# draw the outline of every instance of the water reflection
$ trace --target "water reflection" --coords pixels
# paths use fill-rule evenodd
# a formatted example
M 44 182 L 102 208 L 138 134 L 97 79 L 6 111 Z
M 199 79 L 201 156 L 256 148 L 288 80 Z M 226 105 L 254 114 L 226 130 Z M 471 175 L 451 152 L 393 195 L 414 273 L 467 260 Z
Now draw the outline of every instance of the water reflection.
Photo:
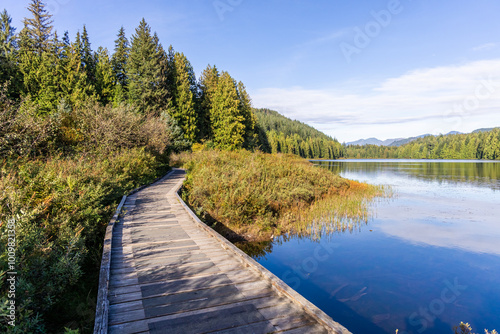
M 460 162 L 401 161 L 337 161 L 320 163 L 343 176 L 374 184 L 390 184 L 397 195 L 390 200 L 376 203 L 375 216 L 354 233 L 334 233 L 315 241 L 306 237 L 289 235 L 266 246 L 266 252 L 260 254 L 258 261 L 323 310 L 354 333 L 393 333 L 397 327 L 403 333 L 453 334 L 452 327 L 463 321 L 470 322 L 479 334 L 485 328 L 500 329 L 500 222 L 499 215 L 500 191 L 500 163 Z
M 497 190 L 500 190 L 500 163 L 489 161 L 472 161 L 468 160 L 460 161 L 432 160 L 339 160 L 337 161 L 314 161 L 314 163 L 327 168 L 338 174 L 345 173 L 355 173 L 361 171 L 364 175 L 377 174 L 381 172 L 394 174 L 400 176 L 410 177 L 426 181 L 451 182 L 472 184 L 476 186 L 485 187 Z

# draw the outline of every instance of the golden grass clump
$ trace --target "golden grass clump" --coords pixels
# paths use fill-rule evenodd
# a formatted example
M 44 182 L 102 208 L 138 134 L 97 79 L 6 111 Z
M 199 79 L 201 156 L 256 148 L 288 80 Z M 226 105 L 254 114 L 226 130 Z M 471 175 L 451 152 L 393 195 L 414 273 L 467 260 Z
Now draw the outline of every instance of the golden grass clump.
M 334 227 L 342 229 L 350 228 L 341 224 L 352 224 L 356 220 L 367 221 L 367 207 L 368 200 L 381 193 L 379 188 L 344 179 L 328 170 L 315 167 L 308 161 L 296 156 L 279 154 L 254 153 L 243 150 L 230 152 L 202 150 L 182 158 L 188 171 L 184 196 L 191 206 L 208 221 L 217 221 L 249 240 L 265 239 L 273 235 L 291 232 L 317 235 L 327 227 L 329 231 Z

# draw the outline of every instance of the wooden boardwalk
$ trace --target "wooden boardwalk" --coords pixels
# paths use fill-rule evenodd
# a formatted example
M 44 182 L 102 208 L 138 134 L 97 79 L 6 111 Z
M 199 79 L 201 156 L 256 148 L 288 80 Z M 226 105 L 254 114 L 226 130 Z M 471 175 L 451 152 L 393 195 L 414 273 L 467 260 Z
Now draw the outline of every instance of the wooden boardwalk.
M 111 257 L 107 293 L 109 304 L 107 331 L 111 333 L 245 333 L 349 333 L 345 328 L 335 322 L 286 286 L 274 276 L 237 250 L 201 225 L 186 209 L 176 194 L 184 179 L 184 170 L 175 170 L 158 182 L 128 197 L 124 203 L 121 216 L 116 222 L 112 235 Z

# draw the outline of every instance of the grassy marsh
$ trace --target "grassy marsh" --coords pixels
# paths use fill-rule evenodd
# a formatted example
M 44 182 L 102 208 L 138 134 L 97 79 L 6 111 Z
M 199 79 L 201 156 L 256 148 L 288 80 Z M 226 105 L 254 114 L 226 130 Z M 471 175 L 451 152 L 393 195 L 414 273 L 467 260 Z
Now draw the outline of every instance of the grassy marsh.
M 305 159 L 290 155 L 242 151 L 227 152 L 212 150 L 204 150 L 172 158 L 182 163 L 188 172 L 183 196 L 201 218 L 210 223 L 220 223 L 247 241 L 268 240 L 274 236 L 290 233 L 319 237 L 323 234 L 339 231 L 352 231 L 369 219 L 369 203 L 374 197 L 386 195 L 386 188 L 369 185 L 345 179 L 328 170 L 316 167 Z

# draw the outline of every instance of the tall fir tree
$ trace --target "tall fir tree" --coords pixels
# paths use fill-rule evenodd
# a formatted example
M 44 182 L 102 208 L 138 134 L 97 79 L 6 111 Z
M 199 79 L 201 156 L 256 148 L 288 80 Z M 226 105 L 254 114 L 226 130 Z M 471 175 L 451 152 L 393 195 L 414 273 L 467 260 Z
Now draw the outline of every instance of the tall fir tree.
M 59 61 L 57 52 L 58 44 L 57 36 L 52 33 L 53 30 L 51 16 L 45 9 L 45 4 L 40 0 L 33 0 L 28 8 L 33 17 L 24 19 L 24 29 L 20 32 L 18 62 L 23 84 L 22 94 L 25 96 L 30 96 L 32 101 L 38 105 L 40 113 L 47 113 L 52 112 L 56 108 L 60 94 L 59 93 L 58 71 Z
M 61 83 L 64 98 L 67 99 L 67 102 L 74 106 L 81 106 L 87 98 L 93 94 L 93 87 L 89 85 L 87 75 L 82 66 L 80 45 L 76 41 L 65 48 L 67 55 L 67 59 L 63 62 L 65 63 L 64 70 L 64 74 L 62 78 Z
M 68 63 L 70 57 L 71 51 L 71 43 L 68 31 L 65 31 L 60 46 L 61 48 L 59 57 L 60 59 L 60 65 L 65 69 Z
M 128 40 L 126 36 L 124 27 L 122 26 L 119 31 L 117 37 L 115 41 L 115 46 L 113 55 L 111 60 L 115 82 L 115 88 L 113 100 L 114 103 L 117 104 L 124 102 L 127 98 L 127 81 L 126 68 L 129 55 L 129 44 Z
M 185 138 L 191 142 L 195 142 L 197 138 L 198 124 L 195 99 L 196 81 L 193 68 L 183 53 L 176 52 L 173 57 L 173 75 L 174 79 L 172 91 L 173 101 L 172 116 L 183 130 Z
M 156 105 L 163 111 L 168 111 L 172 109 L 172 100 L 171 89 L 169 85 L 169 58 L 162 45 L 159 40 L 158 36 L 155 31 L 153 36 L 153 40 L 156 46 L 159 68 L 159 73 L 157 78 L 157 82 L 158 88 L 156 99 Z
M 12 25 L 12 19 L 5 9 L 0 15 L 0 56 L 6 58 L 12 58 L 16 51 L 17 47 L 17 38 L 15 33 L 16 29 Z
M 256 117 L 253 112 L 251 104 L 251 99 L 249 95 L 246 90 L 246 88 L 242 82 L 240 81 L 237 86 L 239 100 L 240 100 L 239 108 L 240 114 L 244 119 L 245 131 L 244 139 L 245 137 L 244 148 L 251 149 L 255 147 L 257 143 L 258 136 L 255 129 L 256 125 Z
M 212 103 L 210 111 L 211 128 L 213 137 L 213 141 L 216 146 L 221 149 L 227 149 L 232 150 L 242 148 L 245 140 L 245 120 L 240 111 L 240 102 L 236 84 L 233 78 L 226 72 L 222 72 L 218 80 L 218 84 L 212 98 Z
M 200 91 L 199 104 L 198 119 L 199 139 L 202 140 L 207 140 L 212 138 L 212 131 L 211 124 L 210 113 L 212 106 L 214 94 L 217 89 L 219 78 L 219 74 L 218 69 L 214 66 L 208 65 L 206 69 L 202 73 L 199 80 L 199 87 Z
M 112 101 L 113 97 L 114 89 L 114 75 L 111 61 L 109 55 L 108 50 L 105 48 L 99 47 L 96 53 L 97 57 L 96 71 L 96 89 L 99 100 L 102 104 L 107 104 Z
M 95 85 L 96 75 L 95 70 L 96 72 L 96 56 L 92 50 L 90 41 L 88 33 L 85 25 L 84 24 L 81 36 L 81 56 L 83 68 L 86 72 L 89 84 Z
M 129 56 L 126 68 L 128 81 L 128 101 L 134 104 L 143 112 L 153 113 L 158 115 L 169 106 L 164 99 L 167 95 L 167 91 L 165 87 L 161 85 L 159 79 L 161 76 L 161 49 L 158 42 L 151 33 L 151 28 L 143 18 L 131 38 L 131 44 Z
M 15 28 L 11 25 L 12 19 L 5 9 L 0 15 L 0 85 L 8 83 L 8 88 L 7 92 L 11 98 L 15 98 L 19 97 L 20 85 L 21 83 L 16 59 L 17 53 L 17 37 L 15 33 Z
M 29 47 L 40 56 L 44 52 L 49 51 L 52 37 L 53 24 L 52 15 L 49 14 L 45 8 L 45 3 L 41 0 L 31 0 L 28 10 L 32 14 L 32 18 L 24 18 L 24 24 L 29 43 Z

